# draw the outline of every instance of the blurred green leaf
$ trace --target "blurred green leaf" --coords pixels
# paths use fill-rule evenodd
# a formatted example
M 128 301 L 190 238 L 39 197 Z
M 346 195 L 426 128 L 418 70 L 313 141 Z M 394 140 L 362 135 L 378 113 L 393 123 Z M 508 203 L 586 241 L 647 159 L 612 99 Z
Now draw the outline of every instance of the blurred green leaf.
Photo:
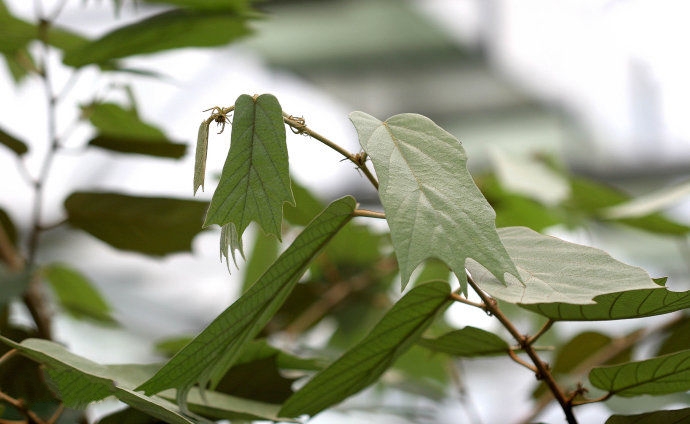
M 101 418 L 96 424 L 166 424 L 165 422 L 135 409 L 130 407 L 116 411 Z
M 180 143 L 171 142 L 160 129 L 141 120 L 134 108 L 127 109 L 114 103 L 100 103 L 83 107 L 82 112 L 97 129 L 99 133 L 89 141 L 89 145 L 117 152 L 142 154 L 160 157 L 179 158 L 185 155 L 187 145 Z
M 439 260 L 435 259 L 430 259 L 425 262 L 421 271 L 416 279 L 414 284 L 416 285 L 435 280 L 444 281 L 448 281 L 451 274 L 449 269 L 447 265 L 443 262 Z
M 336 361 L 316 375 L 283 404 L 280 415 L 294 417 L 306 414 L 312 416 L 358 392 L 373 383 L 393 364 L 396 359 L 413 345 L 438 314 L 445 310 L 450 303 L 450 286 L 444 282 L 431 282 L 414 288 L 399 300 L 374 328 L 364 340 L 346 352 Z
M 610 219 L 633 218 L 639 218 L 651 215 L 655 213 L 660 212 L 686 199 L 690 196 L 690 180 L 685 182 L 634 198 L 628 201 L 607 208 L 601 212 L 603 217 Z
M 37 71 L 37 67 L 30 53 L 27 48 L 22 48 L 10 53 L 4 53 L 0 52 L 4 58 L 8 69 L 13 79 L 16 84 L 20 83 L 28 76 L 30 71 Z
M 470 257 L 487 267 L 501 281 L 505 281 L 505 273 L 520 277 L 496 233 L 494 212 L 476 186 L 466 167 L 467 158 L 459 141 L 427 118 L 420 115 L 410 114 L 395 115 L 384 122 L 362 112 L 352 112 L 350 118 L 357 130 L 361 146 L 371 158 L 380 181 L 379 193 L 386 215 L 400 268 L 402 287 L 406 286 L 413 270 L 425 259 L 438 258 L 447 263 L 462 283 L 466 281 L 465 260 Z
M 277 363 L 277 354 L 234 365 L 220 380 L 215 388 L 216 392 L 225 393 L 242 398 L 275 404 L 279 404 L 286 400 L 293 393 L 292 385 L 296 378 L 287 378 L 281 375 Z
M 690 337 L 687 336 L 690 334 L 690 317 L 684 315 L 678 322 L 669 329 L 668 334 L 657 350 L 656 355 L 659 356 L 684 350 L 690 350 Z M 690 308 L 690 304 L 686 307 Z
M 633 415 L 614 415 L 608 418 L 605 424 L 658 424 L 662 423 L 677 424 L 686 424 L 690 422 L 690 408 L 683 408 L 685 409 L 673 410 L 662 410 Z
M 7 359 L 0 368 L 0 386 L 3 392 L 16 398 L 20 398 L 29 404 L 34 405 L 40 402 L 49 402 L 54 400 L 54 396 L 50 389 L 46 386 L 42 371 L 39 364 L 21 355 L 15 355 Z M 2 330 L 2 335 L 12 340 L 19 341 L 36 336 L 36 331 L 24 328 L 5 327 Z M 11 348 L 0 342 L 0 355 L 6 354 Z M 17 417 L 18 420 L 26 417 Z M 0 417 L 4 416 L 0 413 Z
M 37 29 L 34 25 L 12 16 L 3 2 L 0 2 L 0 53 L 12 53 L 26 46 L 31 40 L 35 39 L 38 35 Z
M 589 375 L 590 382 L 596 387 L 618 396 L 629 397 L 643 395 L 660 395 L 690 390 L 690 349 L 672 354 L 641 361 L 632 362 L 611 366 L 594 368 Z
M 28 145 L 22 141 L 4 131 L 0 128 L 0 144 L 4 145 L 8 148 L 14 152 L 19 156 L 21 156 L 28 152 Z
M 2 230 L 3 230 L 9 241 L 12 245 L 16 245 L 17 241 L 17 230 L 10 216 L 6 212 L 3 208 L 0 208 L 0 226 Z
M 3 306 L 16 299 L 21 298 L 24 292 L 27 288 L 33 275 L 33 270 L 29 269 L 24 269 L 18 272 L 11 271 L 6 268 L 4 264 L 0 263 L 0 287 L 3 287 L 0 291 L 0 306 Z
M 474 327 L 468 326 L 461 329 L 453 331 L 435 339 L 422 338 L 418 342 L 419 345 L 433 351 L 446 353 L 454 356 L 467 357 L 488 356 L 505 354 L 510 348 L 506 342 L 498 336 L 490 332 Z
M 285 129 L 280 105 L 274 96 L 265 94 L 255 99 L 248 95 L 242 95 L 236 100 L 232 126 L 231 145 L 218 186 L 215 191 L 203 226 L 235 224 L 239 240 L 250 222 L 256 221 L 266 233 L 274 235 L 281 240 L 282 210 L 285 202 L 294 204 L 294 199 L 291 191 Z
M 224 45 L 249 33 L 246 14 L 231 10 L 208 10 L 174 9 L 113 30 L 100 38 L 78 47 L 66 50 L 63 60 L 67 66 L 80 67 L 91 64 L 103 64 L 115 59 L 136 55 L 145 54 L 186 47 L 207 47 Z
M 482 266 L 473 261 L 468 261 L 467 268 L 479 286 L 493 296 L 507 302 L 520 304 L 561 303 L 582 305 L 593 304 L 593 298 L 600 295 L 624 290 L 655 289 L 660 288 L 643 269 L 625 264 L 614 259 L 602 250 L 567 242 L 554 237 L 543 235 L 523 227 L 507 227 L 498 230 L 501 240 L 520 272 L 523 283 L 511 276 L 507 277 L 507 285 L 502 284 Z
M 593 298 L 594 304 L 570 304 L 562 302 L 530 304 L 520 304 L 520 306 L 557 321 L 596 321 L 638 318 L 663 314 L 690 308 L 690 291 L 682 292 L 670 292 L 665 286 L 652 289 L 639 289 L 600 295 Z
M 192 9 L 205 10 L 227 10 L 232 11 L 245 12 L 249 10 L 250 0 L 144 0 L 145 2 L 150 3 L 168 4 L 179 7 L 184 7 Z
M 422 396 L 440 402 L 447 398 L 447 385 L 450 379 L 450 369 L 452 360 L 449 356 L 432 352 L 417 345 L 413 345 L 397 359 L 391 368 L 393 372 L 402 374 L 402 381 L 385 382 L 392 388 L 402 390 L 417 396 Z
M 224 373 L 233 365 L 249 342 L 259 333 L 290 293 L 313 259 L 339 230 L 351 219 L 355 204 L 354 198 L 346 197 L 334 202 L 310 223 L 287 249 L 250 289 L 220 315 L 191 342 L 180 351 L 155 375 L 137 389 L 150 393 L 156 393 L 168 388 L 177 388 L 178 404 L 185 405 L 186 396 L 192 386 L 197 383 L 203 388 L 210 381 L 213 386 Z
M 279 252 L 279 244 L 277 240 L 274 236 L 265 234 L 260 228 L 256 228 L 254 235 L 254 241 L 251 252 L 248 257 L 244 271 L 242 287 L 242 292 L 246 291 L 270 266 L 278 256 Z
M 291 186 L 295 202 L 295 206 L 288 204 L 284 204 L 283 213 L 285 220 L 291 224 L 298 226 L 304 226 L 316 216 L 323 208 L 324 204 L 317 198 L 304 186 L 291 179 Z
M 104 323 L 116 323 L 111 314 L 111 308 L 89 280 L 84 275 L 68 266 L 63 264 L 52 264 L 43 268 L 43 273 L 56 295 L 60 305 L 69 314 L 78 319 L 90 319 Z
M 201 231 L 201 224 L 207 206 L 206 202 L 170 198 L 148 197 L 138 197 L 115 193 L 85 192 L 71 194 L 65 201 L 69 224 L 83 230 L 116 248 L 158 256 L 181 251 L 190 251 L 192 239 Z

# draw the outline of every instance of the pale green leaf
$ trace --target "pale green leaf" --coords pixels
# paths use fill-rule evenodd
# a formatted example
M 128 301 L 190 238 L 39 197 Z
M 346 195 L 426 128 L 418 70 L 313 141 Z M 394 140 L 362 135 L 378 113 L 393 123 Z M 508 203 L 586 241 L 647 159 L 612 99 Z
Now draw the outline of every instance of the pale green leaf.
M 68 266 L 63 264 L 52 264 L 47 266 L 43 269 L 43 273 L 57 297 L 58 302 L 65 311 L 74 317 L 80 319 L 86 318 L 105 323 L 114 323 L 115 321 L 111 314 L 111 308 L 94 286 L 84 275 Z
M 288 296 L 313 259 L 338 231 L 351 219 L 355 206 L 355 200 L 349 196 L 334 202 L 310 223 L 287 249 L 245 294 L 222 313 L 190 343 L 180 351 L 153 377 L 139 388 L 147 393 L 156 393 L 169 388 L 177 388 L 179 404 L 184 405 L 186 393 L 197 382 L 203 389 L 210 380 L 214 384 L 234 363 L 247 345 L 266 324 Z
M 690 408 L 683 408 L 685 409 L 673 410 L 662 410 L 656 411 L 633 415 L 614 415 L 608 418 L 605 424 L 658 424 L 662 423 L 671 424 L 685 424 L 690 423 Z
M 521 304 L 522 307 L 557 321 L 596 321 L 638 318 L 664 314 L 690 308 L 690 291 L 680 292 L 673 292 L 664 287 L 658 287 L 651 289 L 639 289 L 600 295 L 593 298 L 594 304 L 572 304 L 560 302 L 552 303 Z
M 595 304 L 593 297 L 623 290 L 658 289 L 659 287 L 643 269 L 625 264 L 614 259 L 604 251 L 594 248 L 570 243 L 554 237 L 544 235 L 523 227 L 507 227 L 498 230 L 501 239 L 520 272 L 522 282 L 511 276 L 506 277 L 507 285 L 502 284 L 482 266 L 473 261 L 468 261 L 467 268 L 480 287 L 495 297 L 511 303 L 529 304 L 544 303 Z
M 358 392 L 375 382 L 394 362 L 402 354 L 406 351 L 418 340 L 425 329 L 432 323 L 436 316 L 450 304 L 450 288 L 447 283 L 438 281 L 417 286 L 400 299 L 363 340 L 345 353 L 336 361 L 319 373 L 285 402 L 279 414 L 283 416 L 295 417 L 305 414 L 312 416 Z
M 206 165 L 208 144 L 209 129 L 210 121 L 204 121 L 199 125 L 198 133 L 195 156 L 194 181 L 193 182 L 194 187 L 193 191 L 195 195 L 200 186 L 204 191 L 204 186 Z
M 104 64 L 116 59 L 135 55 L 146 54 L 186 47 L 207 47 L 224 45 L 249 33 L 246 14 L 232 10 L 219 11 L 207 10 L 174 9 L 116 29 L 98 39 L 72 49 L 66 50 L 63 60 L 67 66 L 80 67 L 91 64 Z
M 115 193 L 81 192 L 70 195 L 64 202 L 70 224 L 85 231 L 118 249 L 129 250 L 152 255 L 162 255 L 182 251 L 190 251 L 192 239 L 202 230 L 201 225 L 207 205 L 205 202 L 170 198 L 152 197 L 138 197 Z
M 467 327 L 447 333 L 435 339 L 422 338 L 417 344 L 433 351 L 446 353 L 452 355 L 462 357 L 471 357 L 495 355 L 505 354 L 510 348 L 508 344 L 498 336 L 490 332 L 475 327 L 467 326 Z
M 607 208 L 601 211 L 603 217 L 609 219 L 638 218 L 654 214 L 660 212 L 685 200 L 690 196 L 690 180 L 685 182 L 634 198 L 625 202 Z
M 385 211 L 400 268 L 403 288 L 407 283 L 413 270 L 425 259 L 436 258 L 445 262 L 454 272 L 461 282 L 465 281 L 465 262 L 469 257 L 482 264 L 503 282 L 506 273 L 518 276 L 517 271 L 496 233 L 494 212 L 475 184 L 466 167 L 467 158 L 459 141 L 424 116 L 412 114 L 396 115 L 383 122 L 362 112 L 352 112 L 350 118 L 357 130 L 361 146 L 371 158 L 380 181 L 379 195 Z
M 660 395 L 690 390 L 690 349 L 672 354 L 641 361 L 632 362 L 611 366 L 594 368 L 589 375 L 590 382 L 596 387 L 619 396 L 628 397 L 643 395 Z
M 222 226 L 233 222 L 240 239 L 249 222 L 256 221 L 266 233 L 272 234 L 281 240 L 282 209 L 285 202 L 294 204 L 294 198 L 291 190 L 285 129 L 280 105 L 274 96 L 265 94 L 254 98 L 248 95 L 241 95 L 236 101 L 233 119 L 230 150 L 223 168 L 220 181 L 211 201 L 204 226 L 215 224 Z
M 244 257 L 243 245 L 241 237 L 238 234 L 235 226 L 233 223 L 229 223 L 221 227 L 220 244 L 221 261 L 224 257 L 229 271 L 229 256 L 231 256 L 236 267 L 237 267 L 237 259 L 235 253 L 238 250 L 243 259 Z

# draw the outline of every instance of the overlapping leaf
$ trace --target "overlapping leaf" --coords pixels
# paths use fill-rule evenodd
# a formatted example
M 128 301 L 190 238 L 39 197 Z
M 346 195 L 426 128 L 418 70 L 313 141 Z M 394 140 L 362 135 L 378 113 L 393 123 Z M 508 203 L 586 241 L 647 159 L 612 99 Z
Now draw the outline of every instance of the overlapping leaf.
M 467 258 L 472 258 L 483 265 L 501 281 L 505 281 L 505 274 L 519 275 L 496 232 L 494 212 L 475 184 L 466 167 L 466 155 L 459 141 L 427 118 L 413 114 L 396 115 L 383 122 L 362 112 L 353 112 L 350 117 L 358 132 L 360 143 L 372 160 L 380 182 L 379 195 L 385 211 L 400 268 L 403 287 L 408 283 L 411 274 L 418 264 L 429 258 L 441 259 L 452 269 L 461 282 L 465 282 L 465 263 Z
M 462 357 L 471 357 L 495 355 L 505 354 L 510 348 L 508 344 L 498 336 L 490 332 L 474 327 L 469 326 L 445 334 L 435 339 L 422 338 L 417 344 L 433 351 L 446 353 L 452 355 Z
M 111 314 L 111 308 L 94 286 L 84 275 L 68 266 L 63 264 L 53 264 L 43 268 L 43 273 L 57 297 L 59 303 L 65 311 L 76 318 L 86 318 L 105 323 L 114 323 L 115 321 Z
M 113 30 L 98 39 L 72 49 L 66 50 L 63 60 L 67 66 L 80 67 L 91 64 L 104 64 L 116 59 L 135 55 L 146 54 L 186 47 L 206 47 L 224 45 L 231 41 L 249 33 L 246 14 L 233 9 L 213 10 L 173 9 Z
M 192 238 L 201 231 L 201 223 L 207 206 L 205 202 L 170 198 L 152 197 L 138 197 L 115 193 L 79 192 L 71 195 L 64 201 L 70 224 L 85 231 L 118 249 L 129 250 L 152 255 L 163 255 L 175 252 L 191 250 Z
M 197 382 L 203 389 L 210 380 L 213 385 L 236 360 L 248 342 L 254 338 L 265 325 L 284 301 L 314 258 L 336 233 L 351 219 L 355 204 L 354 198 L 346 197 L 334 202 L 308 225 L 289 247 L 243 296 L 221 314 L 201 333 L 189 344 L 175 355 L 157 374 L 139 388 L 147 393 L 156 393 L 169 388 L 177 388 L 179 404 L 184 405 L 186 393 Z
M 611 366 L 594 368 L 589 375 L 590 382 L 596 387 L 619 396 L 629 397 L 643 395 L 660 395 L 690 390 L 690 351 L 686 350 L 672 354 L 641 361 L 632 362 Z
M 392 365 L 395 360 L 418 340 L 423 332 L 433 321 L 437 314 L 444 310 L 451 303 L 449 295 L 450 287 L 446 282 L 432 282 L 415 287 L 400 299 L 372 330 L 367 337 L 347 352 L 332 364 L 319 373 L 285 402 L 279 414 L 283 416 L 295 417 L 304 414 L 312 416 L 358 392 L 373 383 Z
M 524 227 L 499 228 L 498 233 L 519 271 L 523 281 L 519 281 L 511 275 L 507 279 L 507 285 L 502 284 L 482 266 L 473 261 L 468 261 L 467 268 L 481 288 L 495 297 L 511 303 L 527 304 L 560 303 L 583 305 L 594 304 L 594 297 L 604 294 L 620 292 L 624 290 L 641 290 L 658 289 L 659 287 L 643 269 L 625 264 L 614 259 L 605 252 L 598 249 L 567 242 L 554 237 L 546 236 Z
M 254 98 L 248 95 L 242 95 L 236 100 L 232 127 L 231 146 L 224 166 L 219 184 L 213 196 L 206 218 L 204 226 L 217 224 L 221 227 L 229 223 L 233 223 L 240 239 L 249 222 L 256 221 L 264 231 L 276 236 L 280 241 L 283 203 L 287 202 L 294 204 L 290 183 L 286 137 L 281 108 L 276 98 L 271 95 L 265 94 Z
M 631 415 L 614 415 L 610 417 L 607 420 L 605 424 L 652 424 L 667 423 L 680 424 L 690 422 L 690 408 L 683 408 L 685 409 L 673 410 L 663 410 Z

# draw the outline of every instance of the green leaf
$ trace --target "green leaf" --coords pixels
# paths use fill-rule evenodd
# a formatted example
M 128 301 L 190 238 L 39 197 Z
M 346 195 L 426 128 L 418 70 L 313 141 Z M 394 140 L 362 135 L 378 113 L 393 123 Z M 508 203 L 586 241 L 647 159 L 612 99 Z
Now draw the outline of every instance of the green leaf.
M 618 396 L 629 397 L 643 395 L 660 395 L 690 390 L 690 349 L 680 352 L 650 359 L 611 366 L 594 368 L 589 375 L 590 382 L 596 387 Z
M 511 303 L 528 304 L 545 303 L 594 304 L 593 298 L 599 295 L 618 292 L 622 290 L 655 289 L 660 288 L 643 269 L 619 262 L 602 250 L 567 242 L 554 237 L 543 235 L 524 227 L 510 227 L 498 229 L 502 241 L 520 272 L 523 283 L 508 275 L 506 286 L 501 283 L 480 265 L 473 261 L 468 261 L 467 268 L 479 286 L 493 296 Z
M 249 11 L 249 0 L 143 0 L 148 3 L 156 3 L 165 4 L 193 9 L 206 10 L 220 10 Z
M 490 332 L 475 327 L 467 326 L 467 327 L 447 333 L 435 339 L 422 338 L 417 344 L 433 351 L 446 353 L 452 355 L 462 357 L 473 357 L 505 354 L 510 348 L 508 344 L 498 336 Z
M 26 22 L 11 15 L 4 3 L 0 2 L 0 53 L 12 53 L 24 47 L 31 41 L 37 38 L 38 34 L 38 30 L 35 25 Z
M 13 136 L 4 131 L 0 128 L 0 144 L 4 145 L 8 148 L 14 152 L 20 157 L 28 152 L 28 148 L 27 144 Z
M 466 281 L 465 264 L 467 258 L 472 258 L 485 266 L 503 282 L 506 274 L 519 275 L 497 235 L 494 222 L 495 214 L 475 184 L 466 167 L 466 155 L 459 141 L 424 116 L 412 114 L 397 115 L 383 122 L 362 112 L 352 112 L 350 118 L 358 132 L 360 143 L 372 160 L 380 182 L 379 194 L 385 211 L 400 268 L 402 284 L 405 288 L 414 269 L 425 259 L 436 258 L 448 264 L 461 282 Z
M 200 186 L 204 191 L 204 185 L 206 165 L 210 121 L 204 121 L 199 125 L 198 133 L 195 156 L 194 181 L 193 182 L 194 187 L 193 191 L 195 195 Z
M 233 222 L 240 240 L 245 229 L 251 221 L 256 221 L 266 233 L 272 234 L 281 240 L 281 231 L 283 203 L 287 202 L 295 205 L 290 183 L 285 129 L 280 105 L 274 96 L 265 94 L 254 98 L 248 95 L 242 95 L 237 99 L 234 110 L 230 150 L 223 168 L 220 181 L 211 201 L 204 226 L 215 224 L 222 226 Z
M 190 343 L 180 351 L 153 377 L 137 389 L 150 393 L 156 393 L 168 388 L 176 388 L 178 392 L 178 401 L 180 405 L 185 405 L 185 397 L 190 388 L 197 383 L 203 388 L 209 380 L 214 384 L 233 364 L 247 345 L 266 324 L 288 296 L 313 259 L 338 231 L 351 219 L 355 206 L 355 200 L 349 196 L 334 202 L 308 225 L 289 247 L 246 293 L 222 313 Z
M 430 259 L 425 262 L 423 266 L 422 270 L 417 277 L 414 283 L 416 285 L 435 280 L 444 281 L 449 281 L 451 274 L 449 269 L 446 264 L 439 260 Z
M 18 236 L 16 227 L 13 221 L 7 212 L 2 208 L 0 208 L 0 231 L 4 231 L 6 237 L 11 244 L 16 246 Z
M 150 197 L 138 197 L 115 193 L 79 192 L 71 195 L 64 201 L 70 225 L 85 231 L 116 248 L 158 256 L 181 251 L 190 251 L 192 239 L 201 231 L 201 223 L 207 206 L 206 202 L 170 198 Z
M 664 210 L 686 199 L 690 196 L 690 180 L 685 182 L 641 196 L 639 196 L 630 200 L 607 208 L 602 211 L 602 216 L 609 219 L 632 218 L 638 218 L 650 215 Z
M 254 233 L 254 242 L 244 270 L 242 289 L 242 293 L 253 284 L 272 264 L 279 255 L 279 244 L 275 237 L 263 233 L 258 227 Z
M 233 10 L 206 10 L 174 9 L 116 29 L 93 41 L 73 49 L 66 50 L 63 61 L 67 66 L 80 67 L 90 64 L 103 64 L 115 59 L 136 55 L 145 54 L 186 47 L 207 47 L 224 45 L 249 33 L 246 15 Z
M 284 217 L 286 221 L 294 225 L 301 226 L 305 226 L 324 208 L 324 204 L 317 198 L 306 188 L 292 179 L 291 182 L 291 186 L 295 201 L 295 205 L 286 204 L 283 211 Z
M 15 300 L 21 297 L 28 286 L 33 276 L 33 269 L 24 269 L 18 272 L 14 272 L 7 269 L 4 264 L 0 264 L 0 287 L 3 287 L 0 291 L 0 306 L 4 306 L 10 302 Z
M 682 292 L 672 292 L 663 286 L 659 288 L 632 290 L 601 295 L 593 297 L 594 304 L 571 304 L 562 302 L 530 304 L 521 304 L 520 306 L 557 321 L 596 321 L 638 318 L 664 314 L 690 308 L 690 291 Z
M 135 108 L 128 109 L 113 103 L 101 103 L 87 106 L 82 108 L 82 113 L 88 117 L 90 122 L 99 130 L 99 134 L 89 141 L 89 145 L 113 151 L 125 153 L 143 154 L 160 157 L 179 158 L 184 156 L 187 145 L 170 141 L 160 129 L 141 120 Z
M 43 268 L 43 273 L 53 290 L 57 296 L 59 303 L 65 311 L 74 317 L 80 319 L 88 318 L 103 323 L 114 323 L 115 321 L 111 314 L 111 308 L 89 280 L 82 274 L 68 266 L 61 264 L 53 264 Z
M 633 415 L 614 415 L 608 418 L 605 424 L 657 424 L 661 423 L 686 424 L 690 422 L 690 408 L 683 408 L 685 409 L 673 410 L 662 410 L 656 411 Z
M 344 354 L 331 365 L 319 373 L 285 402 L 279 414 L 283 416 L 295 417 L 304 414 L 312 416 L 358 392 L 375 382 L 394 362 L 397 358 L 411 347 L 420 337 L 423 332 L 432 322 L 450 303 L 450 288 L 446 282 L 431 282 L 414 288 L 399 300 L 373 329 L 366 338 Z
M 229 271 L 229 256 L 232 256 L 233 261 L 237 267 L 237 259 L 235 253 L 237 250 L 244 259 L 244 254 L 242 241 L 237 232 L 235 225 L 233 223 L 229 223 L 221 227 L 220 246 L 221 261 L 224 257 Z
M 220 379 L 214 391 L 228 394 L 242 398 L 255 400 L 275 404 L 283 403 L 293 392 L 292 385 L 296 378 L 287 378 L 281 375 L 277 362 L 277 355 L 274 355 L 235 365 Z
M 680 351 L 690 349 L 690 337 L 687 336 L 690 334 L 690 317 L 684 316 L 669 329 L 668 330 L 668 335 L 659 347 L 656 353 L 657 356 Z

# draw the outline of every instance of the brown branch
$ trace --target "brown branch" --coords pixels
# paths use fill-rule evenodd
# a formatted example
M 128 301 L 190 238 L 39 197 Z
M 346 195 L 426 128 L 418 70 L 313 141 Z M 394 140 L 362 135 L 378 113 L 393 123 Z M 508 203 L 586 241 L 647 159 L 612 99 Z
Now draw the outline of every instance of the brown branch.
M 0 401 L 3 401 L 9 404 L 16 409 L 23 415 L 27 418 L 28 424 L 48 424 L 39 417 L 25 405 L 24 401 L 20 399 L 16 399 L 12 397 L 1 391 L 0 392 Z
M 523 350 L 530 358 L 536 369 L 536 375 L 537 379 L 544 381 L 547 386 L 558 402 L 562 409 L 569 424 L 576 424 L 577 422 L 572 410 L 572 406 L 561 389 L 558 385 L 550 371 L 548 364 L 542 361 L 534 348 L 529 342 L 529 337 L 522 335 L 519 331 L 503 313 L 498 306 L 497 302 L 487 294 L 483 292 L 468 273 L 467 278 L 468 284 L 472 287 L 486 305 L 486 311 L 496 317 L 499 321 L 515 339 Z
M 386 217 L 385 213 L 363 209 L 357 209 L 353 211 L 353 216 L 369 217 L 373 218 L 382 219 L 386 219 Z
M 486 305 L 483 303 L 479 303 L 471 301 L 460 295 L 458 293 L 452 292 L 451 294 L 450 292 L 450 297 L 455 301 L 461 303 L 478 308 L 484 310 L 486 310 Z
M 303 118 L 296 117 L 283 112 L 284 122 L 291 127 L 294 133 L 307 135 L 319 141 L 342 155 L 356 165 L 364 174 L 373 186 L 378 190 L 379 185 L 377 180 L 366 165 L 366 155 L 358 154 L 353 154 L 332 141 L 307 127 Z
M 544 334 L 549 330 L 554 323 L 555 321 L 549 318 L 539 331 L 534 335 L 528 338 L 527 342 L 531 345 L 535 342 Z
M 507 352 L 511 359 L 515 362 L 535 373 L 535 374 L 539 372 L 536 367 L 519 358 L 513 349 L 508 349 Z

